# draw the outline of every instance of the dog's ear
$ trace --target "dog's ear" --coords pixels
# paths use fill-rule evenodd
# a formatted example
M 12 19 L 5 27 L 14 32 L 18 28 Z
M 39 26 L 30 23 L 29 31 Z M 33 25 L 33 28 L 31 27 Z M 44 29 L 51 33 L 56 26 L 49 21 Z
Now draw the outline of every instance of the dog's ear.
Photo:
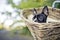
M 34 7 L 34 10 L 37 14 L 37 11 Z
M 48 12 L 48 7 L 46 6 L 44 6 L 43 10 L 47 10 Z
M 37 11 L 34 7 L 33 12 L 34 13 L 32 14 L 37 15 Z
M 44 10 L 47 10 L 47 14 L 49 15 L 49 11 L 48 6 L 44 6 L 43 10 L 42 10 L 44 13 Z

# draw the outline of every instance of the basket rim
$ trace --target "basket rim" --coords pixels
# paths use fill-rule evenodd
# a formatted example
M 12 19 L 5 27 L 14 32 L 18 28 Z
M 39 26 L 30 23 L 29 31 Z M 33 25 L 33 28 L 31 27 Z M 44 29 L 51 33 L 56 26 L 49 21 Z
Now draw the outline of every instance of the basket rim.
M 32 24 L 52 24 L 50 23 L 40 23 L 32 21 L 31 21 L 27 19 L 23 16 L 23 12 L 24 10 L 28 10 L 29 9 L 29 10 L 34 8 L 25 8 L 26 9 L 21 9 L 20 15 L 23 20 L 24 18 L 24 21 L 26 21 Z M 48 8 L 58 10 L 60 10 L 60 9 L 56 8 L 53 8 L 48 6 Z M 60 23 L 60 22 L 54 22 L 56 23 Z M 38 8 L 42 8 L 44 7 L 40 7 Z M 36 7 L 36 9 L 37 9 L 37 8 Z

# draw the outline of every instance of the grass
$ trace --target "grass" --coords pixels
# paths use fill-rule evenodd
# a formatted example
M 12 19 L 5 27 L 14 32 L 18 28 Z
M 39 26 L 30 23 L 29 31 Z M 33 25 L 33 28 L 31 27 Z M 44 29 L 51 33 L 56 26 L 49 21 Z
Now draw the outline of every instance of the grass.
M 31 35 L 31 34 L 28 28 L 29 27 L 24 27 L 22 30 L 21 34 L 24 35 L 32 36 Z
M 27 27 L 23 27 L 22 29 L 19 27 L 16 28 L 12 30 L 11 31 L 11 35 L 15 35 L 18 34 L 27 36 L 31 36 L 31 34 L 28 28 Z

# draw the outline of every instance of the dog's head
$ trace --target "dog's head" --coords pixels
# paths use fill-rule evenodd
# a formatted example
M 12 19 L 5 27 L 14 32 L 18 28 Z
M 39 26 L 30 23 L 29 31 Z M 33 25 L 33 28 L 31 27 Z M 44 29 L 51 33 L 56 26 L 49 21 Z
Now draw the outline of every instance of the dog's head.
M 42 12 L 48 16 L 49 14 L 49 10 L 47 6 L 43 6 L 45 7 L 42 9 Z

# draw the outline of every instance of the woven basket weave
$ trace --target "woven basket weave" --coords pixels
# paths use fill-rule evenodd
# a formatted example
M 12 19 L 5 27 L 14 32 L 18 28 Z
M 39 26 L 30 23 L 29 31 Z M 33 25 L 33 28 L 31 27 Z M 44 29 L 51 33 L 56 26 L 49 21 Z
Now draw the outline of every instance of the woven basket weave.
M 32 8 L 30 9 L 24 9 L 22 14 L 21 12 L 21 16 L 27 25 L 27 26 L 31 33 L 34 39 L 35 40 L 60 40 L 60 22 L 56 22 L 44 23 L 38 23 L 31 21 L 28 19 L 30 14 L 31 16 L 33 13 L 33 9 Z M 60 21 L 60 9 L 58 9 L 54 8 L 53 11 L 51 7 L 47 7 L 49 8 L 49 18 L 51 18 L 58 21 L 59 19 Z M 43 7 L 39 8 L 37 8 L 35 9 L 39 12 L 37 13 L 40 13 Z

